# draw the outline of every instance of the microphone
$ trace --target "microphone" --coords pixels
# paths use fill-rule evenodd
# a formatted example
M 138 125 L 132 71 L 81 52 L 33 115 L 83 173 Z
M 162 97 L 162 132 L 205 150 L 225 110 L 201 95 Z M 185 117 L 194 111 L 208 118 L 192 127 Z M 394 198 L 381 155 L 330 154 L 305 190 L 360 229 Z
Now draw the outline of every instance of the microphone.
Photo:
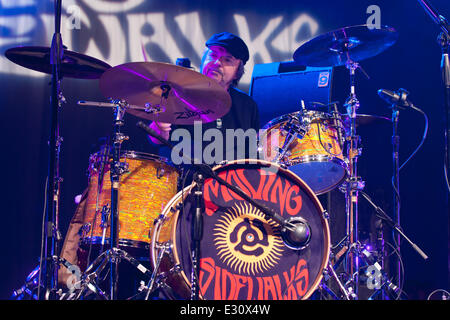
M 384 89 L 379 89 L 378 91 L 378 95 L 384 100 L 388 103 L 402 107 L 413 107 L 413 105 L 408 99 L 409 92 L 402 88 L 401 88 L 397 91 L 392 91 Z
M 293 217 L 288 219 L 287 219 L 284 225 L 281 230 L 281 236 L 285 245 L 291 249 L 296 250 L 301 250 L 307 247 L 310 241 L 311 237 L 311 230 L 306 220 L 300 217 Z
M 136 123 L 136 126 L 140 128 L 145 131 L 145 132 L 159 141 L 163 144 L 167 146 L 172 149 L 173 147 L 167 140 L 163 138 L 158 134 L 148 127 L 144 122 L 140 121 Z

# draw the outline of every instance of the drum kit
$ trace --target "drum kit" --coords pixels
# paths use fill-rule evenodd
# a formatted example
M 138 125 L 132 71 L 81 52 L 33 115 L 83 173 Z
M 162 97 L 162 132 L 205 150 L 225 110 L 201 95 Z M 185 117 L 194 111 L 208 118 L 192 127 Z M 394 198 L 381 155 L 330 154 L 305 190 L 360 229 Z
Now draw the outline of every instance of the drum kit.
M 263 127 L 259 139 L 260 159 L 243 159 L 225 162 L 213 168 L 206 165 L 195 165 L 194 183 L 180 190 L 178 180 L 182 178 L 180 170 L 166 159 L 156 155 L 121 149 L 122 143 L 129 138 L 121 132 L 126 112 L 144 120 L 190 125 L 196 121 L 211 122 L 225 115 L 231 107 L 230 95 L 213 80 L 193 70 L 167 63 L 149 62 L 134 62 L 112 67 L 97 59 L 63 49 L 58 73 L 62 77 L 85 79 L 99 79 L 100 91 L 110 102 L 78 101 L 80 105 L 112 108 L 114 112 L 112 141 L 89 158 L 89 184 L 84 198 L 84 223 L 79 233 L 80 247 L 100 252 L 91 263 L 87 263 L 67 294 L 50 282 L 39 283 L 36 289 L 52 291 L 56 299 L 81 300 L 92 294 L 97 298 L 115 300 L 118 296 L 118 266 L 124 259 L 148 278 L 139 288 L 140 298 L 148 299 L 156 290 L 162 290 L 168 299 L 242 300 L 309 299 L 316 290 L 326 290 L 335 299 L 358 299 L 358 286 L 362 261 L 375 268 L 382 278 L 374 278 L 378 289 L 399 293 L 400 288 L 389 280 L 378 260 L 360 246 L 358 235 L 358 195 L 365 185 L 357 171 L 357 159 L 361 152 L 357 127 L 373 121 L 391 121 L 383 117 L 358 114 L 359 102 L 356 95 L 355 71 L 360 68 L 359 62 L 379 54 L 395 43 L 398 34 L 391 28 L 370 29 L 366 26 L 354 26 L 339 29 L 317 37 L 299 47 L 292 56 L 297 63 L 308 66 L 346 66 L 350 77 L 350 95 L 345 103 L 347 114 L 339 113 L 336 104 L 331 105 L 328 112 L 307 109 L 303 101 L 301 110 L 273 119 Z M 346 194 L 346 233 L 347 279 L 338 276 L 330 258 L 330 229 L 328 216 L 317 196 L 337 188 Z M 52 73 L 51 48 L 37 47 L 20 47 L 7 50 L 6 57 L 18 65 L 48 74 Z M 48 263 L 74 270 L 71 264 L 55 252 Z M 173 147 L 140 120 L 138 127 L 168 146 Z M 24 296 L 36 275 L 36 269 L 25 286 L 15 292 L 15 297 Z M 333 278 L 338 285 L 339 293 L 332 293 L 325 283 Z M 100 273 L 105 270 L 109 275 L 107 288 L 102 287 Z M 147 256 L 152 266 L 145 267 L 137 257 Z

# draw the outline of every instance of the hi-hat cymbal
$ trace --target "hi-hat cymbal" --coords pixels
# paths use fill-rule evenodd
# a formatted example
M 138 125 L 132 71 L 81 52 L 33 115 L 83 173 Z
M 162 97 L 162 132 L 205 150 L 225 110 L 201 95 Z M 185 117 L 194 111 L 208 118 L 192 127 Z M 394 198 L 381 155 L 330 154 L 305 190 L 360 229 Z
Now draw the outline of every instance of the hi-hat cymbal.
M 228 113 L 231 106 L 231 98 L 227 91 L 220 86 L 218 82 L 198 72 L 172 64 L 155 62 L 132 62 L 113 67 L 105 72 L 100 79 L 100 90 L 106 98 L 121 99 L 134 106 L 126 111 L 131 114 L 144 119 L 175 124 L 193 124 L 196 120 L 205 123 L 213 121 Z
M 61 62 L 61 76 L 64 77 L 82 79 L 96 79 L 100 78 L 104 71 L 112 67 L 109 64 L 92 57 L 68 50 L 64 50 Z M 52 74 L 52 66 L 50 62 L 50 47 L 27 46 L 21 47 L 11 48 L 6 51 L 5 55 L 8 59 L 17 64 L 26 68 L 40 72 Z
M 293 57 L 296 62 L 304 66 L 319 67 L 339 66 L 348 64 L 346 62 L 358 62 L 369 58 L 379 54 L 391 46 L 397 41 L 398 35 L 395 29 L 387 26 L 371 29 L 366 25 L 357 25 L 338 29 L 318 36 L 300 46 L 294 53 Z

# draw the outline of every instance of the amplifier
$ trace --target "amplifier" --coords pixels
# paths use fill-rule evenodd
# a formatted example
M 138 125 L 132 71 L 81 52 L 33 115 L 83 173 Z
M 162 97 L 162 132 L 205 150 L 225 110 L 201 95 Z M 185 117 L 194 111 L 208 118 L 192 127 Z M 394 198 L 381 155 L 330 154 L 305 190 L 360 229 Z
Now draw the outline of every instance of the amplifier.
M 306 67 L 293 62 L 279 62 L 263 64 L 255 64 L 252 75 L 249 91 L 249 95 L 255 100 L 258 105 L 260 116 L 261 126 L 263 126 L 268 122 L 280 116 L 300 110 L 302 99 L 307 107 L 313 102 L 317 102 L 327 104 L 331 102 L 331 94 L 333 71 L 333 67 Z

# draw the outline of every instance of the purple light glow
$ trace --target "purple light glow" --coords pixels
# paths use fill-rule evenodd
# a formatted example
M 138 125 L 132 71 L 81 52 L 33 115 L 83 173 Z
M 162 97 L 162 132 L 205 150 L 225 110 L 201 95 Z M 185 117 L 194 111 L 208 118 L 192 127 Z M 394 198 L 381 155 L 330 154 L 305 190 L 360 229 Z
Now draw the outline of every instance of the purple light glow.
M 154 81 L 156 80 L 153 80 L 137 72 L 132 69 L 130 69 L 126 67 L 120 67 L 120 69 L 121 69 L 128 72 L 133 74 L 137 76 L 150 82 Z

